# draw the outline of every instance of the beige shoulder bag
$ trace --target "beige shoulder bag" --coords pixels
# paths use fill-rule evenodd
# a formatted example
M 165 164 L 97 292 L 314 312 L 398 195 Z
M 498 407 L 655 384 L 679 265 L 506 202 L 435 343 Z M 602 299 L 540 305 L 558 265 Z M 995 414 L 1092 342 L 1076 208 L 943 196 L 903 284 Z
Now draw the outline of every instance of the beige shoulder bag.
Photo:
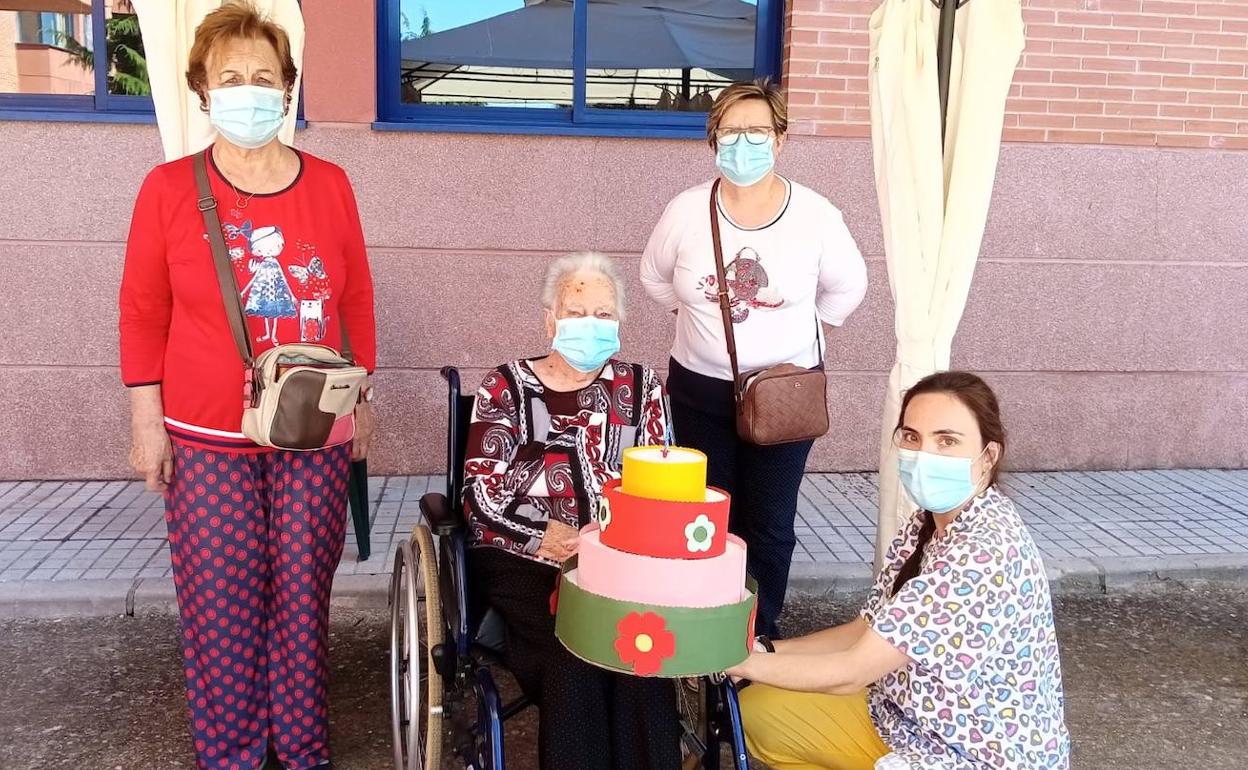
M 199 196 L 198 207 L 202 214 L 210 243 L 226 313 L 234 340 L 244 364 L 244 408 L 242 432 L 256 444 L 283 450 L 312 451 L 349 442 L 355 434 L 354 412 L 368 375 L 365 368 L 355 365 L 351 355 L 345 323 L 341 324 L 343 343 L 342 355 L 328 346 L 312 344 L 280 344 L 254 358 L 236 282 L 208 178 L 205 152 L 195 156 L 194 167 Z
M 819 438 L 829 430 L 829 421 L 826 398 L 826 374 L 820 369 L 809 369 L 786 363 L 743 375 L 740 371 L 730 305 L 729 288 L 720 235 L 718 200 L 719 180 L 711 188 L 710 203 L 711 230 L 718 282 L 718 296 L 733 375 L 737 434 L 743 441 L 762 446 L 783 444 Z

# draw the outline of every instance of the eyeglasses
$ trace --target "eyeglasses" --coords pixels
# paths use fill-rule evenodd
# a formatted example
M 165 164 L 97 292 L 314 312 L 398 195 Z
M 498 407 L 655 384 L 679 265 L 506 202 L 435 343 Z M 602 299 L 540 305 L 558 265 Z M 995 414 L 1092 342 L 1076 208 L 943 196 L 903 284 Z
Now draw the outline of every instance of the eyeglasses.
M 743 135 L 748 143 L 754 145 L 762 145 L 775 135 L 775 128 L 768 126 L 752 126 L 743 128 L 739 127 L 718 128 L 715 132 L 715 137 L 718 144 L 724 146 L 730 146 L 735 145 Z

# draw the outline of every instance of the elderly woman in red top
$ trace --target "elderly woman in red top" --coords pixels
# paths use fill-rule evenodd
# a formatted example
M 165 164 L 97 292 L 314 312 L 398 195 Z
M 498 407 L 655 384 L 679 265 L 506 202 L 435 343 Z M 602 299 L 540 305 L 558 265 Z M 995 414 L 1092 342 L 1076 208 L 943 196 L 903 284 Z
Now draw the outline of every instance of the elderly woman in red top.
M 154 168 L 141 188 L 133 214 L 120 297 L 121 369 L 132 402 L 132 465 L 153 490 L 163 490 L 179 607 L 193 742 L 199 770 L 255 770 L 263 766 L 300 770 L 329 765 L 326 654 L 329 593 L 344 542 L 349 460 L 366 454 L 375 421 L 366 401 L 358 406 L 355 444 L 302 453 L 264 450 L 241 433 L 243 365 L 232 338 L 198 201 L 192 156 Z M 287 34 L 246 5 L 230 4 L 208 15 L 197 31 L 186 79 L 220 135 L 207 150 L 209 173 L 255 353 L 289 342 L 320 343 L 340 350 L 344 325 L 358 362 L 372 371 L 375 354 L 373 290 L 353 191 L 342 169 L 275 140 L 297 76 Z

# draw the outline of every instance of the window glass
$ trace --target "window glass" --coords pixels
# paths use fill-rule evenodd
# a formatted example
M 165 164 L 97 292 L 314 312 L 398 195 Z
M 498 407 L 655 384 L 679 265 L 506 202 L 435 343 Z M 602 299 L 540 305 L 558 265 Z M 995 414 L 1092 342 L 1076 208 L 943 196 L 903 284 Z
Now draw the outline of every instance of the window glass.
M 720 90 L 734 81 L 751 79 L 755 71 L 755 42 L 757 18 L 757 0 L 716 0 L 712 2 L 691 2 L 687 0 L 655 0 L 648 2 L 593 2 L 588 3 L 588 34 L 586 92 L 588 106 L 600 108 L 706 112 Z
M 93 8 L 88 0 L 23 0 L 21 7 L 43 7 L 47 10 L 0 11 L 0 94 L 86 96 L 96 94 L 97 51 L 94 39 Z M 102 66 L 106 66 L 108 95 L 151 96 L 146 63 L 138 18 L 129 0 L 107 0 L 103 8 L 106 48 Z
M 105 23 L 109 63 L 108 76 L 108 88 L 110 94 L 138 96 L 150 96 L 151 91 L 148 79 L 147 66 L 138 17 L 129 2 L 113 0 L 107 4 Z
M 400 97 L 403 104 L 478 106 L 523 106 L 545 108 L 571 106 L 573 95 L 572 58 L 573 4 L 570 0 L 526 3 L 522 0 L 400 0 Z
M 89 3 L 48 0 L 46 10 L 0 11 L 0 93 L 25 94 L 92 95 L 95 89 L 94 70 L 94 51 L 90 44 L 91 8 Z M 64 13 L 56 10 L 81 7 L 83 13 Z M 22 5 L 39 7 L 38 1 Z

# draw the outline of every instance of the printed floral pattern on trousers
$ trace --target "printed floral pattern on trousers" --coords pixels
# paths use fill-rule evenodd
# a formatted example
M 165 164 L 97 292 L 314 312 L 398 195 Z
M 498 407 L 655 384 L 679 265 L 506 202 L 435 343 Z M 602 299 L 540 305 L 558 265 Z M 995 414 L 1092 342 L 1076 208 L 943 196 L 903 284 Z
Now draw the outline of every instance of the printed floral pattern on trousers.
M 885 743 L 911 766 L 944 770 L 1068 770 L 1070 741 L 1064 722 L 1064 697 L 1049 587 L 1039 552 L 1009 499 L 993 488 L 980 497 L 941 535 L 926 546 L 919 575 L 907 582 L 895 596 L 889 596 L 898 571 L 913 551 L 925 514 L 917 515 L 894 542 L 861 614 L 873 630 L 912 659 L 909 666 L 885 676 L 869 689 L 871 716 Z

